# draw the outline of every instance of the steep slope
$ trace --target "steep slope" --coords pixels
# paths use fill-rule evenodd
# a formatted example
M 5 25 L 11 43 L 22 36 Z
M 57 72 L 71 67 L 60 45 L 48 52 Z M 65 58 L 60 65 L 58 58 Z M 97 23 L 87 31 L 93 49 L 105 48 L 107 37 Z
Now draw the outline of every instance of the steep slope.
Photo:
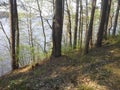
M 79 51 L 76 51 L 70 52 L 65 55 L 61 57 L 56 59 L 54 58 L 46 60 L 38 65 L 38 64 L 34 67 L 31 68 L 30 66 L 25 67 L 21 69 L 15 71 L 0 78 L 0 90 L 120 90 L 120 44 L 118 43 L 114 43 L 116 44 L 107 44 L 100 48 L 96 48 L 92 49 L 88 55 L 84 56 L 80 55 Z

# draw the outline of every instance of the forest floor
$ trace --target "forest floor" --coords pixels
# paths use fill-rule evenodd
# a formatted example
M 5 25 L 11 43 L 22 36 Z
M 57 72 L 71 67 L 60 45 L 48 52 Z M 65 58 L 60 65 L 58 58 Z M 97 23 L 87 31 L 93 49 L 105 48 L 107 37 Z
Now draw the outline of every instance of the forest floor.
M 62 57 L 55 59 L 49 59 L 42 62 L 34 67 L 30 68 L 32 67 L 28 66 L 12 72 L 0 78 L 0 90 L 120 90 L 120 43 L 109 43 L 104 44 L 103 47 L 91 49 L 88 55 L 82 56 L 80 55 L 80 51 L 76 50 L 76 51 L 69 52 L 62 56 Z

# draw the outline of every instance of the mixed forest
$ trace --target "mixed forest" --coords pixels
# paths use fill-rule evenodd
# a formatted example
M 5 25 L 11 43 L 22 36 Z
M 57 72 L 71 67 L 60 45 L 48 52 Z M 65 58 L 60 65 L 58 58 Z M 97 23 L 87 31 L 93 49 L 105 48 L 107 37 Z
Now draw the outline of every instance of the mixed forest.
M 120 0 L 0 0 L 0 90 L 120 90 L 120 17 L 119 13 L 120 7 Z

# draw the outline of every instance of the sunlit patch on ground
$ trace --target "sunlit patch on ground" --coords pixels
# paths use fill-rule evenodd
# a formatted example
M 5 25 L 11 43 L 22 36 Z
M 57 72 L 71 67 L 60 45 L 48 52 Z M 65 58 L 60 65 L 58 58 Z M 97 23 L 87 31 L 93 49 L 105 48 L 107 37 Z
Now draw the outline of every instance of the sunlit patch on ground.
M 80 90 L 108 90 L 108 87 L 103 85 L 100 85 L 96 82 L 98 81 L 94 81 L 92 80 L 88 77 L 82 77 L 79 79 L 80 83 L 79 85 L 81 85 L 77 88 Z

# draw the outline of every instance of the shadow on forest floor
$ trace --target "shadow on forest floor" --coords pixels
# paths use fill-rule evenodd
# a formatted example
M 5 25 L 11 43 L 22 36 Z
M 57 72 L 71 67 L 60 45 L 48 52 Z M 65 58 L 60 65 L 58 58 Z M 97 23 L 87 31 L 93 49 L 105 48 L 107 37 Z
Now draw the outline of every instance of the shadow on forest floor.
M 81 56 L 78 50 L 70 53 L 67 53 L 67 55 L 61 57 L 56 59 L 47 60 L 40 64 L 32 68 L 28 67 L 21 69 L 15 71 L 11 73 L 0 78 L 0 90 L 120 90 L 120 48 L 120 44 L 113 44 L 115 45 L 110 45 L 104 46 L 100 48 L 95 48 L 91 50 L 89 54 L 85 56 Z

